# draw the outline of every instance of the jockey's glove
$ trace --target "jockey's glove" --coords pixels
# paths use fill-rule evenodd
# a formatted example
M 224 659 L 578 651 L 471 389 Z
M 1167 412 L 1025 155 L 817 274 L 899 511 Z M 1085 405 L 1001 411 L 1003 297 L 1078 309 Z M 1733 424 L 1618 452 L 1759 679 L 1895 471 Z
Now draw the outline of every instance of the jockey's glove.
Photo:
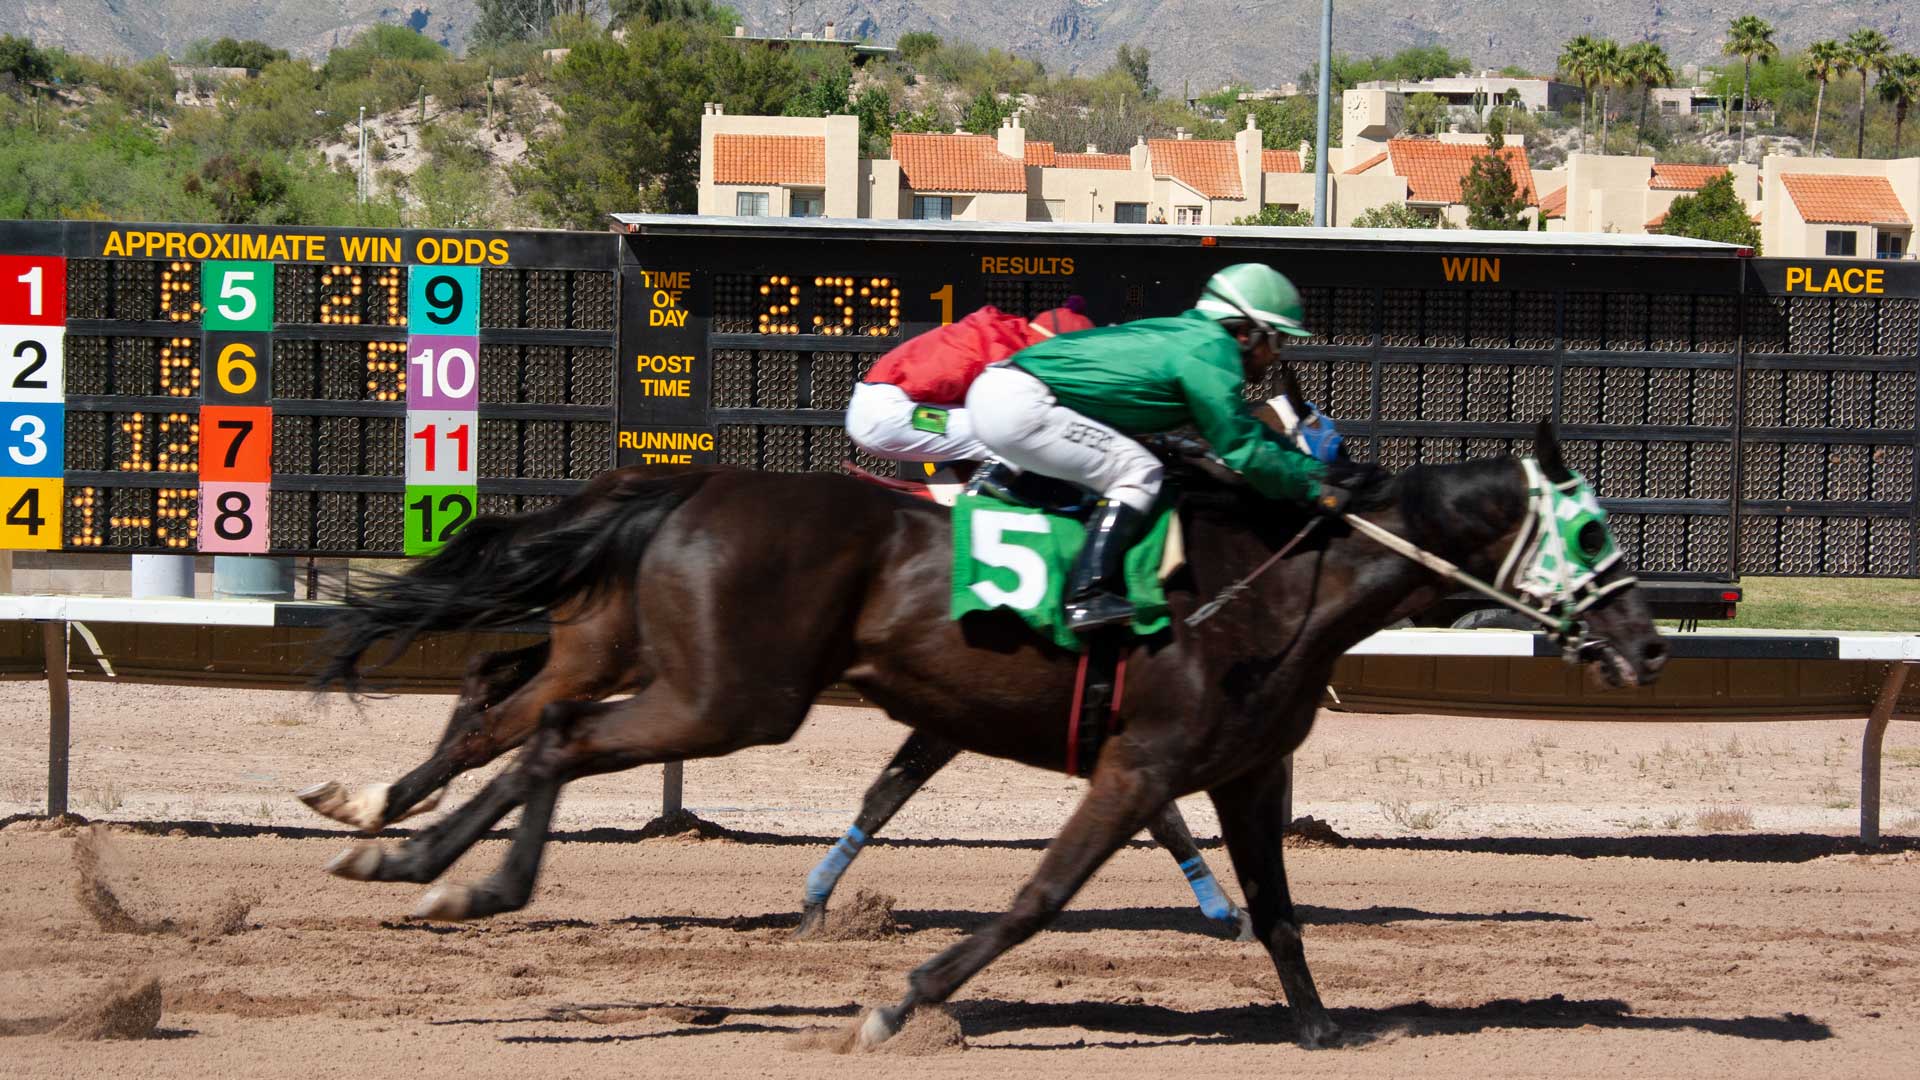
M 1311 507 L 1316 513 L 1336 517 L 1345 513 L 1353 494 L 1347 489 L 1332 483 L 1322 482 L 1316 494 L 1311 501 Z

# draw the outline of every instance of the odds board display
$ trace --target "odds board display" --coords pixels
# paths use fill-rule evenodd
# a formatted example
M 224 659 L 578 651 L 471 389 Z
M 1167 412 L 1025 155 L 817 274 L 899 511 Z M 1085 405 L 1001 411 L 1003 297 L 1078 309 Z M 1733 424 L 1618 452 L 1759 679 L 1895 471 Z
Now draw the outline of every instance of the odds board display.
M 43 550 L 371 555 L 423 554 L 436 550 L 478 513 L 515 513 L 548 504 L 612 463 L 618 249 L 615 237 L 588 233 L 489 233 L 11 222 L 0 231 L 0 547 Z

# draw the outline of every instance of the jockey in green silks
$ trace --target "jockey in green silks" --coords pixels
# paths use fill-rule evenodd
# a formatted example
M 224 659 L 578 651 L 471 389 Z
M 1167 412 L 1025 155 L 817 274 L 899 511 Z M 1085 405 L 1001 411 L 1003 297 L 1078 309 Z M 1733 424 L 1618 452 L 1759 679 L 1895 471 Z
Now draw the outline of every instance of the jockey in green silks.
M 978 439 L 999 458 L 989 483 L 1002 485 L 1007 473 L 1027 470 L 1085 485 L 1103 496 L 1089 521 L 1088 537 L 1065 588 L 1068 623 L 1078 632 L 1123 624 L 1132 617 L 1122 577 L 1124 555 L 1150 520 L 1162 481 L 1162 463 L 1131 437 L 1193 425 L 1222 460 L 1262 494 L 1337 514 L 1346 507 L 1347 491 L 1321 482 L 1326 467 L 1253 417 L 1241 395 L 1245 381 L 1262 377 L 1275 360 L 1283 336 L 1309 337 L 1298 292 L 1282 274 L 1260 263 L 1229 266 L 1211 277 L 1194 308 L 1176 317 L 1145 319 L 1056 338 L 1022 350 L 979 375 L 966 397 Z

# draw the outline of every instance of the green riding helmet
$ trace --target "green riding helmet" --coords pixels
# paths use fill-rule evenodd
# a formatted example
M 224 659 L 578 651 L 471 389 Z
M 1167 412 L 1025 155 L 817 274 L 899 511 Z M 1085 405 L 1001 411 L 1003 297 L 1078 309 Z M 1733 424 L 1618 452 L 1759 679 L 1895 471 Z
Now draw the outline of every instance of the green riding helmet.
M 1298 291 L 1284 275 L 1264 264 L 1244 263 L 1225 267 L 1208 280 L 1196 305 L 1197 310 L 1219 322 L 1248 319 L 1265 329 L 1297 337 L 1310 337 L 1312 332 L 1304 326 L 1304 310 Z

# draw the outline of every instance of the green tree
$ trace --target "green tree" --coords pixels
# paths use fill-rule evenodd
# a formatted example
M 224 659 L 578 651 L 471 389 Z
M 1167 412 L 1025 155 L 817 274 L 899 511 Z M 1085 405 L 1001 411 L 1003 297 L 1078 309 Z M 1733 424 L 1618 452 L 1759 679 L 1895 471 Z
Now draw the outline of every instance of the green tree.
M 612 25 L 622 25 L 638 19 L 648 23 L 685 22 L 707 23 L 722 27 L 732 27 L 740 18 L 733 9 L 705 0 L 611 0 L 610 14 Z M 490 2 L 499 3 L 508 0 L 482 0 L 483 4 Z
M 1665 48 L 1651 41 L 1642 41 L 1631 44 L 1625 49 L 1622 59 L 1623 67 L 1628 77 L 1642 92 L 1641 112 L 1636 137 L 1635 152 L 1639 151 L 1639 142 L 1646 129 L 1648 108 L 1654 89 L 1669 85 L 1675 80 L 1675 73 Z
M 918 31 L 902 34 L 898 39 L 895 46 L 900 59 L 911 65 L 916 65 L 940 49 L 942 43 L 938 36 L 930 32 Z
M 1902 149 L 1903 127 L 1911 106 L 1920 95 L 1920 58 L 1910 54 L 1901 54 L 1891 59 L 1876 86 L 1877 97 L 1893 106 L 1895 119 L 1893 156 L 1898 157 Z
M 21 83 L 44 82 L 52 76 L 52 65 L 46 53 L 34 44 L 31 39 L 9 35 L 0 35 L 0 74 L 11 75 Z
M 1403 125 L 1407 131 L 1417 134 L 1436 134 L 1446 126 L 1448 115 L 1446 102 L 1437 95 L 1429 93 L 1416 93 L 1407 98 L 1403 112 Z
M 1487 152 L 1476 157 L 1462 183 L 1462 200 L 1468 209 L 1468 229 L 1525 230 L 1528 224 L 1523 216 L 1527 203 L 1501 153 L 1504 147 L 1504 127 L 1496 121 L 1488 132 Z
M 710 55 L 720 43 L 712 29 L 678 23 L 630 27 L 625 44 L 603 38 L 578 44 L 553 74 L 554 97 L 563 114 L 557 131 L 533 140 L 517 178 L 533 207 L 548 219 L 578 228 L 602 228 L 607 214 L 635 208 L 668 212 L 691 212 L 697 204 L 700 104 L 716 97 Z
M 1596 41 L 1592 52 L 1593 78 L 1601 93 L 1600 118 L 1600 153 L 1607 154 L 1611 112 L 1611 93 L 1613 88 L 1622 84 L 1625 78 L 1622 49 L 1611 39 L 1603 38 Z
M 360 34 L 349 45 L 330 51 L 321 69 L 325 80 L 341 83 L 371 77 L 382 61 L 397 62 L 442 61 L 448 57 L 447 50 L 441 45 L 406 27 L 384 24 L 377 24 Z
M 1723 50 L 1725 55 L 1742 59 L 1744 65 L 1740 134 L 1735 160 L 1744 160 L 1744 143 L 1750 109 L 1751 68 L 1757 58 L 1764 66 L 1778 55 L 1778 48 L 1773 39 L 1775 29 L 1763 19 L 1752 15 L 1741 15 L 1732 20 Z
M 1392 203 L 1363 211 L 1354 218 L 1352 225 L 1357 228 L 1372 228 L 1399 229 L 1443 227 L 1437 217 L 1409 207 L 1403 203 Z
M 1802 71 L 1819 84 L 1815 103 L 1810 154 L 1817 156 L 1819 127 L 1824 105 L 1824 91 L 1830 81 L 1851 71 L 1852 62 L 1848 49 L 1838 41 L 1830 39 L 1816 42 L 1808 48 L 1802 59 Z
M 203 39 L 190 43 L 182 59 L 185 64 L 199 66 L 243 68 L 258 71 L 273 63 L 289 60 L 290 53 L 257 40 L 238 40 L 231 37 L 223 37 L 213 41 Z
M 1751 219 L 1749 210 L 1735 192 L 1731 175 L 1723 173 L 1694 194 L 1681 196 L 1671 204 L 1660 230 L 1662 234 L 1723 242 L 1751 248 L 1758 254 L 1760 247 L 1760 229 Z
M 792 97 L 783 111 L 788 116 L 828 116 L 849 114 L 854 111 L 851 96 L 852 70 L 850 62 L 837 50 L 810 50 L 821 55 L 814 57 L 819 63 L 806 66 L 812 69 L 804 73 L 799 92 Z
M 1582 87 L 1580 130 L 1581 149 L 1584 150 L 1587 131 L 1588 100 L 1592 95 L 1594 83 L 1594 63 L 1597 40 L 1592 35 L 1582 34 L 1565 43 L 1557 61 L 1560 73 L 1568 80 Z
M 852 109 L 859 120 L 862 151 L 870 158 L 882 158 L 890 156 L 890 141 L 894 126 L 895 107 L 892 98 L 885 89 L 877 85 L 867 85 L 859 94 Z
M 970 103 L 960 124 L 966 131 L 976 134 L 991 134 L 999 128 L 1015 107 L 1011 101 L 1002 103 L 995 94 L 983 90 Z
M 1278 204 L 1265 204 L 1258 213 L 1239 217 L 1230 222 L 1233 226 L 1310 227 L 1313 223 L 1313 216 L 1310 210 L 1284 208 Z
M 1247 116 L 1251 115 L 1262 134 L 1262 144 L 1264 149 L 1295 149 L 1303 142 L 1312 142 L 1315 138 L 1316 113 L 1312 98 L 1296 97 L 1276 101 L 1262 100 L 1235 103 L 1226 113 L 1226 127 L 1235 132 L 1244 128 Z M 1330 141 L 1339 143 L 1338 116 L 1330 116 Z M 1230 137 L 1230 132 L 1222 132 L 1222 137 Z
M 1151 100 L 1157 97 L 1159 92 L 1152 80 L 1150 69 L 1150 51 L 1144 46 L 1123 45 L 1116 50 L 1114 69 L 1123 72 L 1135 84 L 1143 98 Z
M 1852 32 L 1846 43 L 1852 67 L 1860 73 L 1859 114 L 1856 147 L 1856 158 L 1864 158 L 1864 135 L 1866 122 L 1867 88 L 1870 75 L 1884 72 L 1891 57 L 1891 44 L 1884 34 L 1876 30 L 1863 28 Z

